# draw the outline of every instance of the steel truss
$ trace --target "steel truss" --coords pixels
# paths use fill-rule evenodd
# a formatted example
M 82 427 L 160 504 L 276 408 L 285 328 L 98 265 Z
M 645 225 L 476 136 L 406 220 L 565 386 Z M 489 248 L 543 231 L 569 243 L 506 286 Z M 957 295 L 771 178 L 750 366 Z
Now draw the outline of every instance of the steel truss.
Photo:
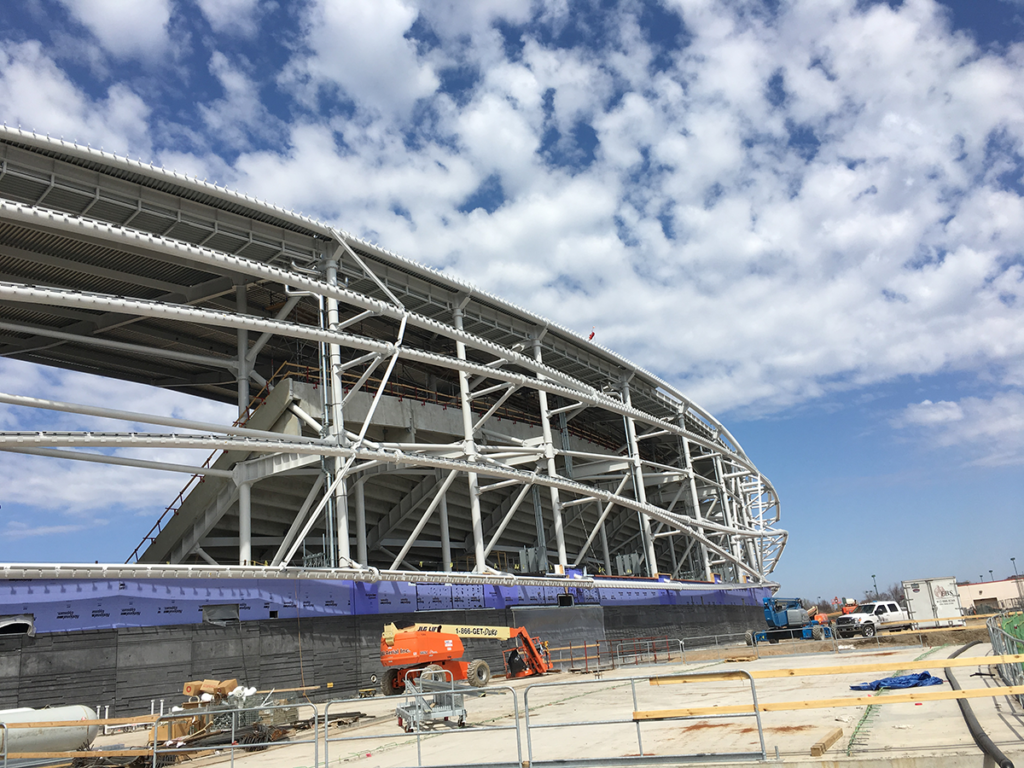
M 312 549 L 332 567 L 383 570 L 544 571 L 552 558 L 556 573 L 577 566 L 619 575 L 637 572 L 703 580 L 765 582 L 786 546 L 775 491 L 723 425 L 669 384 L 551 322 L 333 228 L 210 185 L 125 159 L 6 128 L 0 136 L 0 355 L 171 387 L 239 404 L 239 423 L 220 425 L 0 393 L 0 402 L 171 428 L 174 432 L 0 432 L 0 450 L 204 475 L 208 482 L 185 496 L 168 524 L 150 536 L 142 562 L 271 564 L 285 567 Z M 218 457 L 201 468 L 160 462 L 160 451 L 169 447 L 207 449 Z M 144 461 L 95 451 L 152 448 L 156 458 Z

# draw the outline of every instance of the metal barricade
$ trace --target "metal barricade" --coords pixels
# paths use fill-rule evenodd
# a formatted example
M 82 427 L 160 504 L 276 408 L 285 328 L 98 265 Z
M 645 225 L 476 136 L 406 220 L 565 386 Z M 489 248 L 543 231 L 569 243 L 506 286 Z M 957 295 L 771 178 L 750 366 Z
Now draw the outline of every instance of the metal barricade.
M 537 683 L 527 687 L 523 693 L 524 701 L 525 724 L 528 764 L 532 767 L 561 765 L 567 761 L 562 757 L 538 760 L 535 755 L 533 732 L 544 729 L 556 729 L 563 733 L 570 728 L 583 728 L 622 725 L 631 725 L 635 726 L 637 755 L 622 759 L 632 764 L 661 763 L 672 760 L 691 761 L 699 757 L 708 760 L 742 759 L 755 757 L 763 760 L 767 759 L 764 737 L 754 681 L 749 672 L 739 671 L 725 673 L 696 673 L 668 676 L 675 678 L 699 679 L 704 676 L 709 682 L 726 678 L 743 679 L 749 681 L 753 705 L 751 713 L 694 716 L 674 715 L 661 718 L 638 719 L 637 682 L 652 684 L 656 678 L 650 676 L 623 678 L 612 680 L 582 680 L 567 682 Z M 642 722 L 661 722 L 665 720 L 734 718 L 751 717 L 756 718 L 760 752 L 691 755 L 683 754 L 654 755 L 645 751 L 643 741 Z M 630 688 L 630 716 L 611 719 L 541 723 L 531 722 L 530 695 L 535 691 L 586 686 L 602 686 L 606 691 L 627 686 Z M 572 759 L 574 765 L 608 764 L 609 759 L 606 755 L 591 757 L 580 755 L 578 745 Z M 566 737 L 567 742 L 577 745 L 584 741 Z
M 0 735 L 3 739 L 2 758 L 3 756 L 3 768 L 7 768 L 9 747 L 9 732 L 6 723 L 0 722 Z
M 409 710 L 415 704 L 421 709 L 430 708 L 432 699 L 439 691 L 429 689 L 418 692 L 407 688 L 404 694 L 371 699 L 361 698 L 328 700 L 323 710 L 324 732 L 324 753 L 325 765 L 330 765 L 330 755 L 331 745 L 350 744 L 386 741 L 393 746 L 397 735 L 392 731 L 363 732 L 356 735 L 331 736 L 329 726 L 332 708 L 354 703 L 366 708 L 370 701 L 384 710 L 390 722 L 394 722 L 399 734 L 397 739 L 406 739 L 410 745 L 415 738 L 417 756 L 415 766 L 424 766 L 423 741 L 427 739 L 463 736 L 485 732 L 513 731 L 517 760 L 504 762 L 490 761 L 482 763 L 471 763 L 459 760 L 460 765 L 485 765 L 489 767 L 505 766 L 517 768 L 522 765 L 522 742 L 518 698 L 512 687 L 490 685 L 481 689 L 455 687 L 454 691 L 459 695 L 511 695 L 511 715 L 513 725 L 475 725 L 469 720 L 461 727 L 456 723 L 448 723 L 456 727 L 438 729 L 421 727 L 423 721 L 419 718 L 411 720 L 412 730 L 407 733 L 405 721 L 398 727 L 397 720 L 399 709 Z M 452 758 L 448 753 L 441 761 L 430 765 L 452 765 Z
M 263 750 L 271 746 L 291 746 L 305 744 L 313 744 L 313 766 L 319 766 L 320 716 L 316 705 L 304 702 L 286 704 L 271 704 L 242 707 L 227 707 L 199 708 L 168 713 L 160 716 L 154 721 L 151 742 L 153 768 L 161 764 L 161 757 L 167 755 L 171 756 L 184 755 L 213 748 L 228 750 L 230 754 L 230 764 L 234 765 L 236 751 L 250 752 Z M 263 723 L 267 713 L 290 709 L 311 711 L 310 724 L 311 738 L 301 739 L 273 740 L 273 722 L 268 726 Z M 208 729 L 216 723 L 226 727 L 212 729 L 220 733 L 229 733 L 229 742 L 213 744 L 189 743 L 182 738 L 173 737 L 173 722 L 189 719 L 202 718 L 207 722 L 203 729 Z M 159 738 L 162 726 L 169 737 L 163 740 Z M 250 731 L 242 735 L 246 727 Z
M 1003 655 L 1024 654 L 1024 614 L 1010 613 L 1001 613 L 988 619 L 986 623 L 992 646 L 993 655 Z M 1007 686 L 1024 685 L 1024 663 L 1017 662 L 996 665 L 1000 675 Z M 1017 621 L 1017 627 L 1021 633 L 1022 637 L 1018 637 L 1004 630 L 1004 624 L 1008 621 Z M 1024 693 L 1014 696 L 1023 707 L 1024 705 Z

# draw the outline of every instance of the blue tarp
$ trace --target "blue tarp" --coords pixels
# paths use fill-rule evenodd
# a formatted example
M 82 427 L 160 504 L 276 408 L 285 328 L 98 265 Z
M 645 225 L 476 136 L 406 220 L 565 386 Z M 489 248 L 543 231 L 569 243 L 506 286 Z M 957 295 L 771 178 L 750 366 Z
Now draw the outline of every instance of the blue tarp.
M 874 691 L 885 689 L 901 689 L 943 684 L 944 680 L 933 676 L 927 671 L 921 673 L 880 679 L 873 682 L 850 686 L 851 690 Z

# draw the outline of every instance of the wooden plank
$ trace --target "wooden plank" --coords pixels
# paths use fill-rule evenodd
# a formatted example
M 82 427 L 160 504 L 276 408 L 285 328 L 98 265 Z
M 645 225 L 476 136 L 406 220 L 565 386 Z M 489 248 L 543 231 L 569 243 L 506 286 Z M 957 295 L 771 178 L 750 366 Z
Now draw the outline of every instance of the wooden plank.
M 834 675 L 859 674 L 871 672 L 896 671 L 910 667 L 930 666 L 934 668 L 984 666 L 996 664 L 1024 662 L 1024 653 L 1014 655 L 975 657 L 960 657 L 952 659 L 934 659 L 934 663 L 912 662 L 885 662 L 873 664 L 850 665 L 770 670 L 752 670 L 748 673 L 754 680 L 763 679 Z M 738 672 L 729 673 L 713 673 L 702 675 L 698 673 L 660 676 L 650 678 L 650 685 L 663 685 L 733 679 L 744 679 L 744 675 Z
M 132 749 L 124 750 L 80 751 L 32 752 L 13 752 L 8 755 L 8 759 L 29 759 L 90 757 L 94 759 L 105 757 L 143 757 L 152 755 L 152 750 Z
M 810 709 L 924 702 L 1014 695 L 1024 693 L 1024 685 L 1003 687 L 953 691 L 928 691 L 880 696 L 868 696 L 788 702 L 762 703 L 758 705 L 758 711 L 765 712 L 805 710 Z M 725 714 L 754 714 L 754 708 L 752 704 L 709 707 L 701 707 L 659 710 L 635 711 L 632 720 L 659 720 L 683 717 L 696 717 Z
M 810 756 L 822 756 L 838 740 L 842 737 L 843 733 L 842 728 L 836 728 L 831 731 L 822 739 L 815 743 L 811 748 Z
M 148 716 L 139 716 L 88 720 L 32 722 L 22 723 L 7 723 L 6 728 L 11 729 L 28 728 L 65 727 L 72 727 L 98 725 L 153 724 L 160 715 L 150 715 Z

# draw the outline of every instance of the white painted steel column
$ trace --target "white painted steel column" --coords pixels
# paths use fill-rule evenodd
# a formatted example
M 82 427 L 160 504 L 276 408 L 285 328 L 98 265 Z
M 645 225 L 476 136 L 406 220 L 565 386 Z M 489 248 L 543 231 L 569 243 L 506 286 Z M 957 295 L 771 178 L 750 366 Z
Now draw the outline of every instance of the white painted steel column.
M 476 572 L 482 572 L 485 564 L 482 524 L 478 478 L 476 473 L 470 472 L 466 474 L 468 478 L 472 533 Z M 464 431 L 464 449 L 468 461 L 476 463 L 477 457 L 470 404 L 470 391 L 468 374 L 460 368 L 459 372 L 460 398 Z M 456 330 L 463 331 L 463 310 L 461 306 L 455 308 L 453 314 Z M 465 345 L 460 341 L 456 341 L 456 354 L 460 361 L 466 360 Z
M 359 564 L 366 566 L 368 564 L 366 530 L 365 497 L 365 480 L 356 483 L 354 488 L 356 516 L 357 558 Z
M 238 507 L 239 511 L 239 565 L 249 565 L 252 559 L 251 546 L 251 482 L 244 482 L 239 485 Z
M 603 522 L 600 529 L 600 534 L 602 550 L 606 573 L 608 575 L 613 575 L 611 561 L 609 545 L 606 530 Z
M 249 363 L 247 359 L 248 351 L 248 330 L 240 327 L 237 331 L 237 392 L 238 418 L 243 421 L 247 415 L 250 397 L 249 388 Z M 236 312 L 240 315 L 248 315 L 247 302 L 247 283 L 236 284 Z
M 343 396 L 343 388 L 341 374 L 341 357 L 340 346 L 335 343 L 328 343 L 329 367 L 328 374 L 330 381 L 330 439 L 340 445 L 345 445 L 347 441 L 345 436 L 342 404 Z M 349 518 L 346 480 L 343 476 L 335 486 L 334 502 L 336 517 L 336 526 L 337 549 L 339 557 L 347 560 L 351 559 L 349 536 Z M 328 295 L 325 299 L 328 330 L 336 330 L 340 324 L 338 300 Z M 324 264 L 326 282 L 332 286 L 337 287 L 338 262 L 335 254 L 327 259 Z M 334 461 L 334 477 L 344 473 L 344 460 L 337 456 Z
M 443 572 L 451 572 L 452 565 L 449 524 L 447 500 L 446 501 L 446 494 L 441 498 L 439 510 L 439 517 L 443 567 Z
M 640 457 L 639 449 L 634 422 L 629 416 L 625 416 L 628 443 L 630 451 L 637 501 L 643 504 L 647 503 L 646 491 Z M 645 514 L 639 513 L 641 528 L 641 537 L 646 553 L 648 575 L 652 578 L 658 577 L 658 570 L 653 538 L 651 531 L 650 520 Z M 623 385 L 623 403 L 631 409 L 631 399 L 628 382 Z
M 689 485 L 694 518 L 697 523 L 697 531 L 703 535 L 704 529 L 700 524 L 702 520 L 702 515 L 700 505 L 700 499 L 697 492 L 694 467 L 689 442 L 686 437 L 681 437 L 686 467 L 689 474 Z M 698 549 L 700 566 L 705 580 L 710 581 L 711 577 L 707 550 L 703 543 L 698 541 L 696 545 Z M 679 426 L 685 429 L 685 418 L 683 414 L 679 414 L 678 419 Z
M 717 456 L 715 460 L 721 489 L 724 517 L 726 525 L 734 529 L 738 527 L 738 512 L 736 508 L 735 487 L 735 478 L 727 478 L 721 456 Z M 729 536 L 729 548 L 736 561 L 742 561 L 742 555 L 741 546 L 738 535 L 734 534 Z M 734 581 L 739 581 L 739 567 L 733 563 Z
M 546 392 L 538 389 L 540 416 L 549 478 L 558 476 L 551 430 Z M 560 567 L 563 574 L 567 565 L 567 559 L 559 493 L 557 488 L 551 487 L 550 492 L 558 561 Z M 534 338 L 533 343 L 534 359 L 538 362 L 543 362 L 541 342 L 540 338 Z

